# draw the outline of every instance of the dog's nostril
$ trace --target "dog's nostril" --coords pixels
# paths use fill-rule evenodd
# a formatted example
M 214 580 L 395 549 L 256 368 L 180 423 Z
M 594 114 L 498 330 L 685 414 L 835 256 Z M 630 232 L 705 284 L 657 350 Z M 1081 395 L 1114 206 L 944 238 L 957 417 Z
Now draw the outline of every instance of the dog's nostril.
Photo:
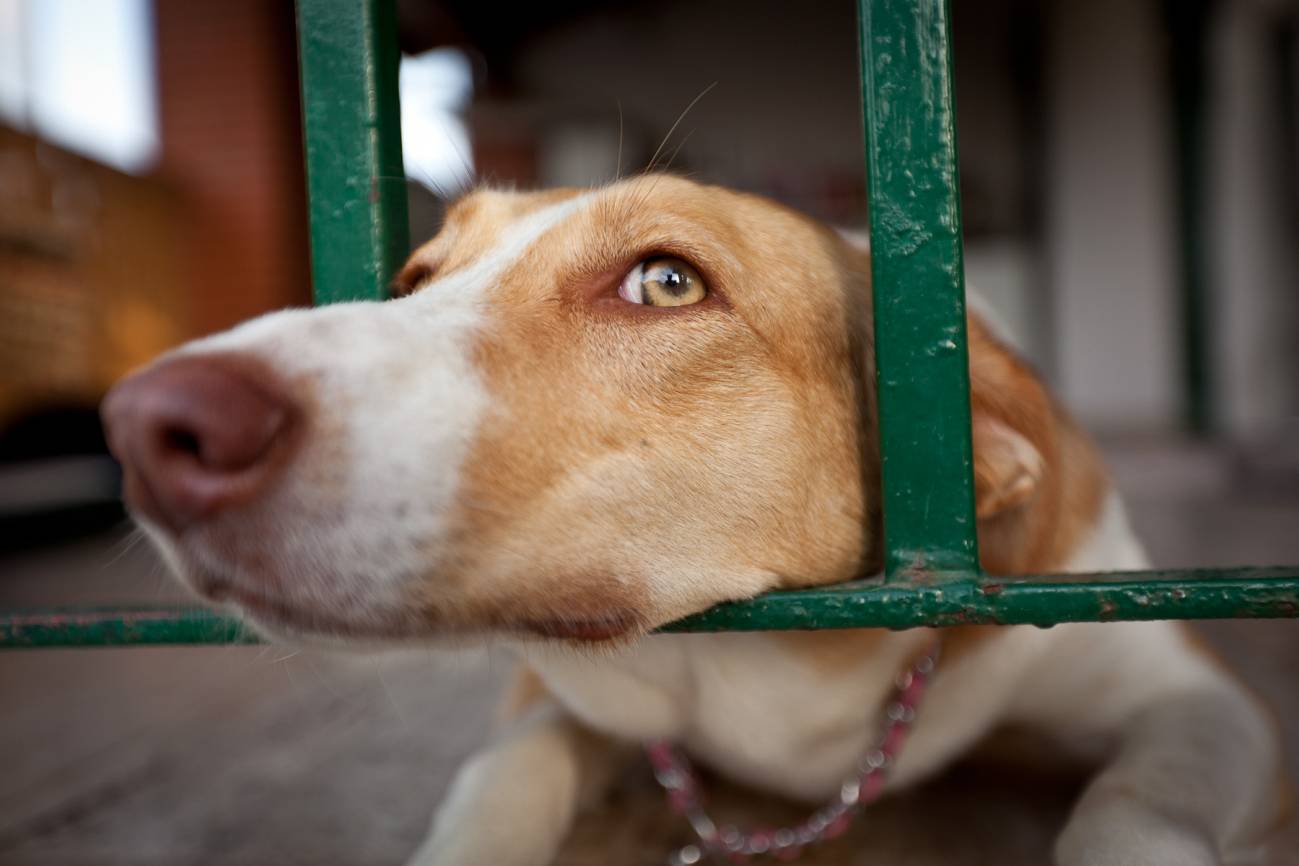
M 197 435 L 193 431 L 186 429 L 173 427 L 162 430 L 162 441 L 164 449 L 172 452 L 190 455 L 202 463 L 202 457 L 200 441 Z

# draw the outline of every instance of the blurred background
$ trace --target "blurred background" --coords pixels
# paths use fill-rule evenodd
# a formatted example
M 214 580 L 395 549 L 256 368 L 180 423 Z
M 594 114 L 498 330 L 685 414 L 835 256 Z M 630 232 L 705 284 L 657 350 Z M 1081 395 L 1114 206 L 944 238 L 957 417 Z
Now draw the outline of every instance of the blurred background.
M 1283 0 L 952 0 L 968 281 L 989 299 L 1042 374 L 1103 444 L 1160 566 L 1299 562 L 1299 6 Z M 129 542 L 94 407 L 114 379 L 170 346 L 277 308 L 311 301 L 294 12 L 286 0 L 0 0 L 0 602 L 6 606 L 168 600 L 177 596 L 146 550 Z M 0 662 L 0 863 L 394 863 L 415 844 L 454 764 L 481 739 L 501 661 L 413 657 L 362 660 L 237 647 L 8 653 Z M 599 183 L 641 169 L 656 152 L 674 171 L 771 196 L 843 227 L 866 222 L 854 3 L 773 0 L 561 0 L 519 8 L 464 0 L 398 0 L 403 135 L 414 242 L 434 234 L 447 202 L 477 181 L 525 187 Z M 1299 720 L 1299 624 L 1217 623 L 1205 631 L 1293 723 Z M 1048 838 L 999 816 L 986 825 L 1032 854 Z M 1037 797 L 1021 814 L 1055 820 Z

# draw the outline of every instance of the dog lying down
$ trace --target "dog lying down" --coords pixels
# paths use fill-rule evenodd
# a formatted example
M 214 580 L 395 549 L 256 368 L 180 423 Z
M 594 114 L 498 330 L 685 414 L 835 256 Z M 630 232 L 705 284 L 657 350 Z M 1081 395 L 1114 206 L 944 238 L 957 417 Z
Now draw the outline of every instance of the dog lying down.
M 817 222 L 764 199 L 657 174 L 589 190 L 470 193 L 451 209 L 442 232 L 415 252 L 397 280 L 399 299 L 276 313 L 175 350 L 116 386 L 103 406 L 112 448 L 124 465 L 127 502 L 179 578 L 206 600 L 230 606 L 271 638 L 351 646 L 487 638 L 518 647 L 521 661 L 507 729 L 461 770 L 413 862 L 441 866 L 518 866 L 551 863 L 577 812 L 647 740 L 655 743 L 659 774 L 700 835 L 678 862 L 735 852 L 787 856 L 839 831 L 861 803 L 932 776 L 998 727 L 1034 730 L 1099 765 L 1054 846 L 1058 864 L 1191 866 L 1255 860 L 1284 802 L 1276 735 L 1265 713 L 1235 677 L 1173 623 L 775 633 L 650 634 L 655 627 L 721 602 L 779 589 L 827 585 L 879 569 L 881 539 L 868 252 Z M 986 570 L 996 574 L 1144 568 L 1147 563 L 1093 445 L 984 320 L 969 316 L 978 541 Z M 747 835 L 715 825 L 694 806 L 689 759 L 756 790 L 807 802 L 810 819 L 779 833 Z

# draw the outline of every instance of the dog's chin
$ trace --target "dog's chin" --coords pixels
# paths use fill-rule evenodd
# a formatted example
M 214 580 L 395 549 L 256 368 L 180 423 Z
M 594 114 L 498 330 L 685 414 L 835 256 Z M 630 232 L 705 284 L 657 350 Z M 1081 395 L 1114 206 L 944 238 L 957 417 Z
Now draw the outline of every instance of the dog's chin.
M 262 637 L 271 642 L 335 648 L 391 648 L 421 644 L 460 647 L 502 639 L 528 644 L 543 643 L 578 648 L 610 648 L 628 644 L 648 632 L 644 618 L 636 611 L 619 609 L 577 617 L 569 615 L 500 615 L 474 616 L 450 610 L 439 613 L 410 607 L 381 608 L 352 598 L 346 606 L 321 599 L 284 598 L 264 588 L 219 572 L 175 559 L 172 563 L 180 581 L 205 603 L 230 610 Z M 282 579 L 268 585 L 286 585 Z
M 322 644 L 336 647 L 404 644 L 436 637 L 436 633 L 412 619 L 396 615 L 371 613 L 363 616 L 352 616 L 253 594 L 233 593 L 221 602 L 235 611 L 259 633 L 272 641 L 281 643 Z
M 492 618 L 491 623 L 456 617 L 439 618 L 439 624 L 420 617 L 372 612 L 363 616 L 340 615 L 300 604 L 292 604 L 253 593 L 228 590 L 219 596 L 209 596 L 209 600 L 229 607 L 268 641 L 343 649 L 398 648 L 417 644 L 456 649 L 488 644 L 500 639 L 523 644 L 540 643 L 578 649 L 611 649 L 630 644 L 647 632 L 638 619 L 624 612 L 579 619 Z
M 559 642 L 570 646 L 609 647 L 630 643 L 647 632 L 642 619 L 636 612 L 624 610 L 612 610 L 599 615 L 578 617 L 524 618 L 513 624 L 514 630 L 528 637 L 549 642 Z
M 343 647 L 350 646 L 379 646 L 409 643 L 437 637 L 441 631 L 413 610 L 399 608 L 383 609 L 354 600 L 347 605 L 297 598 L 286 598 L 260 586 L 250 586 L 245 582 L 206 568 L 190 567 L 178 563 L 177 578 L 204 602 L 230 610 L 260 635 L 272 642 Z M 284 585 L 280 580 L 271 585 Z

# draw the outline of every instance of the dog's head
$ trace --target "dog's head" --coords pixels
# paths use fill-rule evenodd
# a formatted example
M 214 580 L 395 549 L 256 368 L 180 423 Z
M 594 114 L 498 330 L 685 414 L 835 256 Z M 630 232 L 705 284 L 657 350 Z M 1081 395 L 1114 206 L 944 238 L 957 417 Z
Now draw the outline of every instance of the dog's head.
M 476 192 L 452 207 L 442 231 L 415 253 L 399 277 L 397 300 L 274 314 L 178 349 L 117 386 L 104 405 L 112 447 L 125 465 L 127 500 L 177 573 L 203 597 L 232 605 L 272 634 L 385 639 L 487 633 L 597 640 L 633 635 L 713 604 L 773 589 L 836 582 L 875 566 L 879 539 L 867 256 L 832 230 L 769 201 L 668 176 L 647 176 L 592 191 Z

